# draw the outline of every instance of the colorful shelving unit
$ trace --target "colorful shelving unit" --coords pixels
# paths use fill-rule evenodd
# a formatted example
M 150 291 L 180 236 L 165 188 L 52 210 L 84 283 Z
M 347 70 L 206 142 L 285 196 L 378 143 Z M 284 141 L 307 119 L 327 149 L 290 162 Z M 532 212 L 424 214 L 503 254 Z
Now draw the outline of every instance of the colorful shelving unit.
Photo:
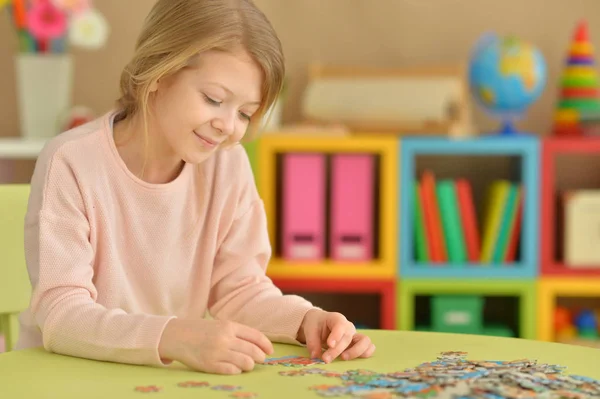
M 376 296 L 380 314 L 378 328 L 411 330 L 428 327 L 417 324 L 422 304 L 433 303 L 432 297 L 449 295 L 458 302 L 456 314 L 481 307 L 490 321 L 489 311 L 482 303 L 491 303 L 493 308 L 504 300 L 514 311 L 510 328 L 515 336 L 532 339 L 553 340 L 553 315 L 557 298 L 582 296 L 586 297 L 600 296 L 600 268 L 569 268 L 557 254 L 557 192 L 564 188 L 566 176 L 562 169 L 557 170 L 564 157 L 572 157 L 575 161 L 565 161 L 568 168 L 590 168 L 589 162 L 579 158 L 600 156 L 600 138 L 540 138 L 529 136 L 501 137 L 493 136 L 459 140 L 442 137 L 399 137 L 362 135 L 342 136 L 272 133 L 246 145 L 267 214 L 269 234 L 275 252 L 267 273 L 283 291 L 300 293 L 349 294 Z M 328 258 L 318 261 L 286 260 L 277 249 L 278 221 L 280 215 L 281 155 L 290 154 L 345 154 L 368 153 L 378 156 L 377 213 L 377 255 L 373 260 L 348 262 Z M 519 184 L 524 194 L 519 242 L 519 253 L 515 262 L 506 263 L 480 262 L 449 263 L 415 262 L 414 219 L 414 192 L 410 190 L 423 169 L 432 169 L 441 179 L 466 178 L 479 179 L 479 186 L 474 185 L 478 217 L 482 216 L 483 187 L 491 179 L 508 179 Z M 600 188 L 600 177 L 592 182 L 567 181 L 567 188 Z M 490 330 L 486 324 L 486 333 L 504 336 L 505 330 Z M 454 168 L 452 161 L 461 156 L 462 169 Z M 468 159 L 473 159 L 473 166 L 463 168 Z M 479 314 L 477 321 L 481 326 L 482 320 Z
M 536 305 L 536 281 L 531 281 L 468 279 L 402 279 L 399 284 L 396 308 L 397 312 L 398 329 L 405 330 L 414 330 L 418 327 L 415 322 L 416 297 L 421 296 L 448 295 L 475 295 L 485 297 L 514 297 L 518 303 L 518 329 L 514 335 L 522 338 L 535 339 L 536 335 L 536 319 L 535 315 Z
M 401 234 L 397 237 L 400 250 L 399 275 L 403 278 L 492 278 L 534 279 L 537 275 L 538 267 L 538 241 L 539 143 L 538 139 L 526 136 L 511 138 L 491 136 L 476 139 L 456 140 L 445 138 L 405 138 L 399 144 L 400 159 L 399 170 L 401 192 L 398 218 Z M 502 157 L 514 159 L 515 175 L 511 177 L 520 182 L 524 190 L 523 217 L 520 248 L 521 255 L 519 261 L 511 264 L 467 263 L 463 264 L 437 263 L 421 263 L 415 261 L 415 244 L 413 236 L 414 226 L 414 199 L 412 191 L 404 188 L 411 187 L 418 177 L 416 167 L 418 158 L 425 156 L 447 156 L 447 166 L 452 164 L 452 157 L 474 156 L 489 159 Z M 475 169 L 472 174 L 478 174 Z

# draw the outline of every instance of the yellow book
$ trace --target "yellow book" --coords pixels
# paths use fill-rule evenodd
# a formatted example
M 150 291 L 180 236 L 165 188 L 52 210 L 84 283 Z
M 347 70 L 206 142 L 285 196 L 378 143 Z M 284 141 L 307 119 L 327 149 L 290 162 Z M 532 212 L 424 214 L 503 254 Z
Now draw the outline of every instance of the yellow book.
M 488 191 L 485 210 L 483 215 L 482 238 L 481 263 L 492 263 L 495 246 L 498 244 L 498 237 L 502 219 L 503 213 L 510 188 L 510 182 L 506 180 L 497 180 L 492 183 Z

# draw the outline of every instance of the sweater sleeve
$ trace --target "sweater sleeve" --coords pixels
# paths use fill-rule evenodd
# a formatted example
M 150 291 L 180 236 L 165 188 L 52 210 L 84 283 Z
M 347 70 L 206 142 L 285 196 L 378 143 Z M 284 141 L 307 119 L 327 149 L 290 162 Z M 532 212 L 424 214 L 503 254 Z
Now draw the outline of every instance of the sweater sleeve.
M 96 302 L 98 295 L 94 282 L 94 252 L 91 240 L 93 229 L 86 212 L 84 197 L 84 184 L 90 185 L 95 182 L 78 182 L 76 171 L 58 154 L 47 162 L 47 167 L 42 164 L 32 180 L 30 201 L 25 228 L 25 244 L 27 264 L 31 278 L 33 290 L 30 309 L 41 332 L 45 349 L 51 352 L 90 359 L 135 364 L 164 365 L 158 355 L 158 345 L 164 327 L 171 318 L 144 314 L 128 314 L 120 309 L 107 309 Z
M 235 321 L 255 328 L 263 332 L 271 340 L 275 342 L 298 344 L 297 333 L 306 312 L 313 307 L 309 302 L 298 296 L 292 295 L 284 295 L 265 274 L 271 252 L 263 203 L 257 198 L 244 213 L 233 222 L 223 242 L 218 251 L 211 283 L 212 287 L 209 303 L 209 311 L 215 318 Z

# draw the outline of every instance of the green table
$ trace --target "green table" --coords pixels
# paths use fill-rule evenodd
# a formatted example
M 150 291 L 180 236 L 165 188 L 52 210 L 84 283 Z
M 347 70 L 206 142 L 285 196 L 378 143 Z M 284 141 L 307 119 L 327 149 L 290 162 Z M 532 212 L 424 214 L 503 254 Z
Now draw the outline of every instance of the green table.
M 341 380 L 312 375 L 297 377 L 280 376 L 278 371 L 298 369 L 281 366 L 258 365 L 253 372 L 237 376 L 221 376 L 204 374 L 186 370 L 182 365 L 176 364 L 166 368 L 143 367 L 92 361 L 50 354 L 40 350 L 28 350 L 0 354 L 0 399 L 24 398 L 87 399 L 98 398 L 109 399 L 132 398 L 230 398 L 231 392 L 217 391 L 206 388 L 179 388 L 177 383 L 190 380 L 205 381 L 211 385 L 228 384 L 242 386 L 243 390 L 258 393 L 258 398 L 321 398 L 315 392 L 308 390 L 309 386 L 321 384 L 341 384 Z M 377 347 L 376 355 L 369 359 L 354 360 L 349 362 L 337 361 L 328 365 L 311 366 L 337 371 L 345 371 L 351 369 L 368 369 L 380 372 L 400 371 L 434 359 L 443 351 L 468 351 L 467 359 L 488 360 L 512 360 L 526 358 L 540 362 L 568 366 L 567 373 L 600 379 L 600 350 L 581 347 L 519 339 L 420 332 L 390 331 L 367 331 Z M 307 356 L 305 348 L 285 345 L 275 345 L 274 358 L 293 354 Z M 134 387 L 154 385 L 164 388 L 159 393 L 138 393 Z

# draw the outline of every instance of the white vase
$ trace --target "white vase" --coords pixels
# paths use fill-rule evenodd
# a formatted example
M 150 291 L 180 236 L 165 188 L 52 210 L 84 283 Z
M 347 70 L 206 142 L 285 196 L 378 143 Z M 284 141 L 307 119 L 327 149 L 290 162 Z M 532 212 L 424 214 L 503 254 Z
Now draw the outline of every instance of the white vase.
M 69 55 L 59 54 L 18 54 L 15 59 L 17 93 L 20 119 L 21 137 L 28 139 L 50 138 L 60 133 L 60 117 L 71 108 L 72 100 L 73 60 Z

